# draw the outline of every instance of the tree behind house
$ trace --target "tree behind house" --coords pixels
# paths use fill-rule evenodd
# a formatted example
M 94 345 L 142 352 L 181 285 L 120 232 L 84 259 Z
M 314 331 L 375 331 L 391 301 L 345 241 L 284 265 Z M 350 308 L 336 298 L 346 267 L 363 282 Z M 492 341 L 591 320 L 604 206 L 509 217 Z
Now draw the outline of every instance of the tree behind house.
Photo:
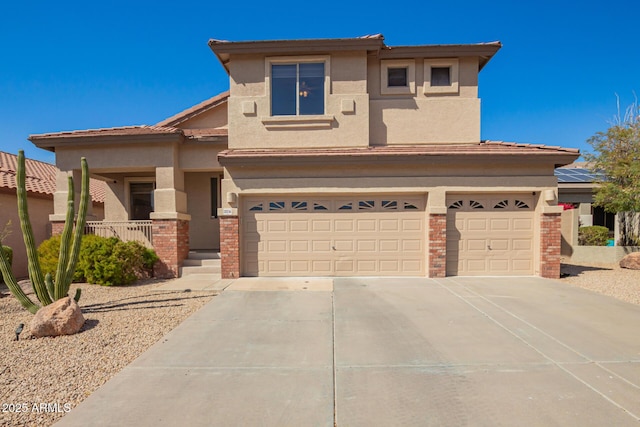
M 621 236 L 619 244 L 625 246 L 639 244 L 638 227 L 638 216 L 629 212 L 640 212 L 640 110 L 636 101 L 626 111 L 624 118 L 618 114 L 612 126 L 606 131 L 597 133 L 587 141 L 593 148 L 594 152 L 583 155 L 590 164 L 593 171 L 598 172 L 604 177 L 598 181 L 599 186 L 596 190 L 594 204 L 603 208 L 609 213 L 618 213 Z

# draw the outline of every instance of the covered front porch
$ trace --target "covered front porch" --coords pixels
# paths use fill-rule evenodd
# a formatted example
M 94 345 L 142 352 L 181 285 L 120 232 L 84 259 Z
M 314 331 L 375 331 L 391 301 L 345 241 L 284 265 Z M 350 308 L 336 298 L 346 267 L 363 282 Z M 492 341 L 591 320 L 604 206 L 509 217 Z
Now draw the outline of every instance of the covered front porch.
M 80 182 L 80 157 L 86 157 L 92 177 L 105 182 L 104 218 L 100 219 L 89 211 L 85 232 L 107 237 L 114 236 L 124 240 L 135 240 L 155 250 L 159 258 L 155 271 L 157 277 L 177 277 L 190 250 L 218 251 L 220 247 L 218 208 L 220 204 L 220 185 L 223 171 L 217 160 L 217 153 L 226 147 L 226 135 L 211 135 L 204 137 L 202 132 L 196 137 L 174 127 L 134 127 L 52 134 L 30 137 L 36 145 L 56 152 L 56 164 L 59 170 L 54 198 L 54 212 L 50 217 L 53 235 L 61 233 L 64 226 L 68 193 L 67 177 L 71 175 L 76 183 Z M 76 200 L 80 199 L 80 188 L 76 188 Z

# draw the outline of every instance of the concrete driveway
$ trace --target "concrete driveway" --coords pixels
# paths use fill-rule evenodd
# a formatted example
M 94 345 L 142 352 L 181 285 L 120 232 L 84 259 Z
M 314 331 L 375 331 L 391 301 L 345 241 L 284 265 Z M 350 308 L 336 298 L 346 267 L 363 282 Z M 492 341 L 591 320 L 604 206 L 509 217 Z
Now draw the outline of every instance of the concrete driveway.
M 404 278 L 272 279 L 239 279 L 63 418 L 59 426 L 334 426 L 539 426 L 632 426 L 637 426 L 640 419 L 640 307 L 549 280 L 528 278 L 465 278 L 429 279 Z

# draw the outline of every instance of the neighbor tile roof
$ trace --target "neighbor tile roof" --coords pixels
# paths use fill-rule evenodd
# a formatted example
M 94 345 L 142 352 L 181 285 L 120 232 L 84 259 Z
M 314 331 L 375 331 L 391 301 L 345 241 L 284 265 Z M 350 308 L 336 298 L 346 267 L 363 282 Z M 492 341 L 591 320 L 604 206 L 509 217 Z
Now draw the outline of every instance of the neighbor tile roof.
M 453 155 L 523 155 L 527 154 L 540 155 L 556 155 L 560 154 L 579 155 L 579 149 L 533 144 L 526 144 L 496 141 L 483 141 L 478 144 L 432 144 L 404 146 L 375 146 L 359 148 L 351 148 L 299 149 L 227 150 L 220 153 L 219 157 L 228 159 L 245 158 L 310 157 L 327 156 L 340 157 L 392 156 L 430 156 Z
M 47 195 L 53 195 L 56 190 L 56 174 L 58 170 L 54 165 L 47 163 L 27 158 L 25 161 L 26 174 L 25 181 L 27 192 Z M 6 188 L 13 189 L 17 188 L 17 155 L 12 154 L 0 151 L 0 188 Z M 99 203 L 104 203 L 105 197 L 105 182 L 91 178 L 90 181 L 90 190 L 92 201 Z

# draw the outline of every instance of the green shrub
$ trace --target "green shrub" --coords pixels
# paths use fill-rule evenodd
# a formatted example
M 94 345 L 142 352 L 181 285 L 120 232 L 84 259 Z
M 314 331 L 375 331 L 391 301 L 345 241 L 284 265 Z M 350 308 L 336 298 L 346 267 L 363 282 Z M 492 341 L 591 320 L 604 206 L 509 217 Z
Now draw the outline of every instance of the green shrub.
M 74 276 L 74 281 L 81 281 L 108 286 L 119 285 L 128 285 L 143 277 L 150 276 L 153 266 L 158 259 L 154 251 L 137 242 L 123 242 L 115 237 L 102 237 L 94 235 L 84 235 L 82 242 L 76 272 Z M 60 243 L 60 236 L 55 236 L 41 244 L 38 250 L 43 272 L 55 272 Z
M 607 227 L 599 226 L 589 226 L 585 227 L 580 227 L 579 230 L 578 241 L 579 239 L 579 245 L 586 246 L 606 246 L 609 238 L 609 231 Z

